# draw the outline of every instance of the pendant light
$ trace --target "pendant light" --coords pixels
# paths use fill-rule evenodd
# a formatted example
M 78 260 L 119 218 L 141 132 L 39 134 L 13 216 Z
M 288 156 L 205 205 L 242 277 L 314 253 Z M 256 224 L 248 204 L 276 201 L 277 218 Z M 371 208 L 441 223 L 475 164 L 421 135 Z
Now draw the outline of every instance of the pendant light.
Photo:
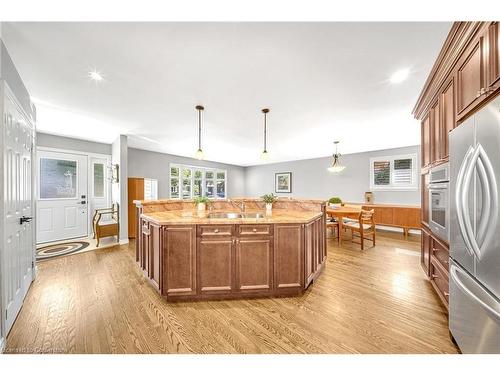
M 336 173 L 340 173 L 346 168 L 340 164 L 340 158 L 341 154 L 340 153 L 339 154 L 337 149 L 339 141 L 334 141 L 335 147 L 335 153 L 331 156 L 333 156 L 333 161 L 331 166 L 327 168 L 329 172 Z
M 204 156 L 201 146 L 201 130 L 202 114 L 203 109 L 204 111 L 204 106 L 198 105 L 195 107 L 198 112 L 198 149 L 196 153 L 196 159 L 201 160 L 203 160 Z
M 264 147 L 263 151 L 261 155 L 261 159 L 264 161 L 268 160 L 269 157 L 267 149 L 267 114 L 270 110 L 267 108 L 262 109 L 262 111 L 264 115 Z

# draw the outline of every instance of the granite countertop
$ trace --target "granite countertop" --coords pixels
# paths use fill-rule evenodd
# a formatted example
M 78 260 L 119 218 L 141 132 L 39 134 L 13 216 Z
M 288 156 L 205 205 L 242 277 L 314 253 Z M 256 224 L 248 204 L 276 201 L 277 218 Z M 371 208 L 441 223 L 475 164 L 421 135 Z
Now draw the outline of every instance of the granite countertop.
M 187 210 L 178 210 L 155 212 L 142 214 L 141 217 L 158 225 L 177 225 L 181 224 L 185 225 L 206 224 L 263 224 L 286 223 L 307 223 L 323 215 L 321 211 L 299 211 L 280 209 L 273 209 L 271 214 L 267 214 L 263 211 L 246 210 L 245 213 L 261 213 L 265 215 L 263 218 L 208 218 L 209 213 L 229 212 L 240 213 L 234 210 L 230 211 L 226 210 L 222 211 L 218 210 L 207 211 Z

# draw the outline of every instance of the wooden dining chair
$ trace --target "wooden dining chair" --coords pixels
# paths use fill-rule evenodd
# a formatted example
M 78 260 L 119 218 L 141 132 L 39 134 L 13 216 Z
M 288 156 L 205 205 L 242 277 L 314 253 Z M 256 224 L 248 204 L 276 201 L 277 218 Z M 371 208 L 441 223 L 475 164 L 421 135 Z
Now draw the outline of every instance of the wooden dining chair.
M 351 231 L 351 237 L 354 243 L 359 243 L 354 241 L 354 237 L 360 238 L 361 250 L 364 250 L 364 241 L 365 239 L 373 242 L 373 246 L 375 246 L 376 232 L 375 228 L 374 215 L 374 210 L 361 210 L 357 221 L 353 222 L 348 222 L 343 224 L 343 228 L 350 229 Z M 357 235 L 353 236 L 356 231 Z
M 336 219 L 332 217 L 326 223 L 326 227 L 328 231 L 329 228 L 332 229 L 333 237 L 331 238 L 335 239 L 336 238 L 339 243 L 340 236 L 339 227 L 339 223 Z

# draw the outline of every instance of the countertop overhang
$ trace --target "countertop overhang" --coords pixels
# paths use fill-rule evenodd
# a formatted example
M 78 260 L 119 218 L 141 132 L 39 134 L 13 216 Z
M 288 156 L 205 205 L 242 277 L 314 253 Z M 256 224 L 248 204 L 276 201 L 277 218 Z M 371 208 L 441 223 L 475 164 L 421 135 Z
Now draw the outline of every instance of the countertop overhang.
M 309 222 L 323 215 L 322 211 L 300 211 L 284 209 L 273 209 L 271 213 L 263 211 L 246 210 L 244 213 L 261 213 L 265 215 L 263 218 L 209 218 L 209 213 L 227 213 L 225 212 L 241 213 L 237 211 L 208 210 L 204 211 L 192 210 L 176 210 L 156 212 L 146 213 L 141 214 L 141 218 L 158 225 L 186 225 L 209 224 L 215 225 L 230 224 L 263 224 L 288 223 L 293 224 Z

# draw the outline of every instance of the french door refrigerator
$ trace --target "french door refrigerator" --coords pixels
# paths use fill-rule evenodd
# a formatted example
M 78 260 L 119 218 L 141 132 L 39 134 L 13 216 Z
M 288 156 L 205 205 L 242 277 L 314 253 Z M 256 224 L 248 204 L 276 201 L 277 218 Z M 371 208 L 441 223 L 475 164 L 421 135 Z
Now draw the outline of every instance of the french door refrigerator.
M 452 334 L 463 353 L 500 353 L 500 221 L 499 217 L 500 159 L 500 96 L 450 133 L 450 267 L 449 326 Z

